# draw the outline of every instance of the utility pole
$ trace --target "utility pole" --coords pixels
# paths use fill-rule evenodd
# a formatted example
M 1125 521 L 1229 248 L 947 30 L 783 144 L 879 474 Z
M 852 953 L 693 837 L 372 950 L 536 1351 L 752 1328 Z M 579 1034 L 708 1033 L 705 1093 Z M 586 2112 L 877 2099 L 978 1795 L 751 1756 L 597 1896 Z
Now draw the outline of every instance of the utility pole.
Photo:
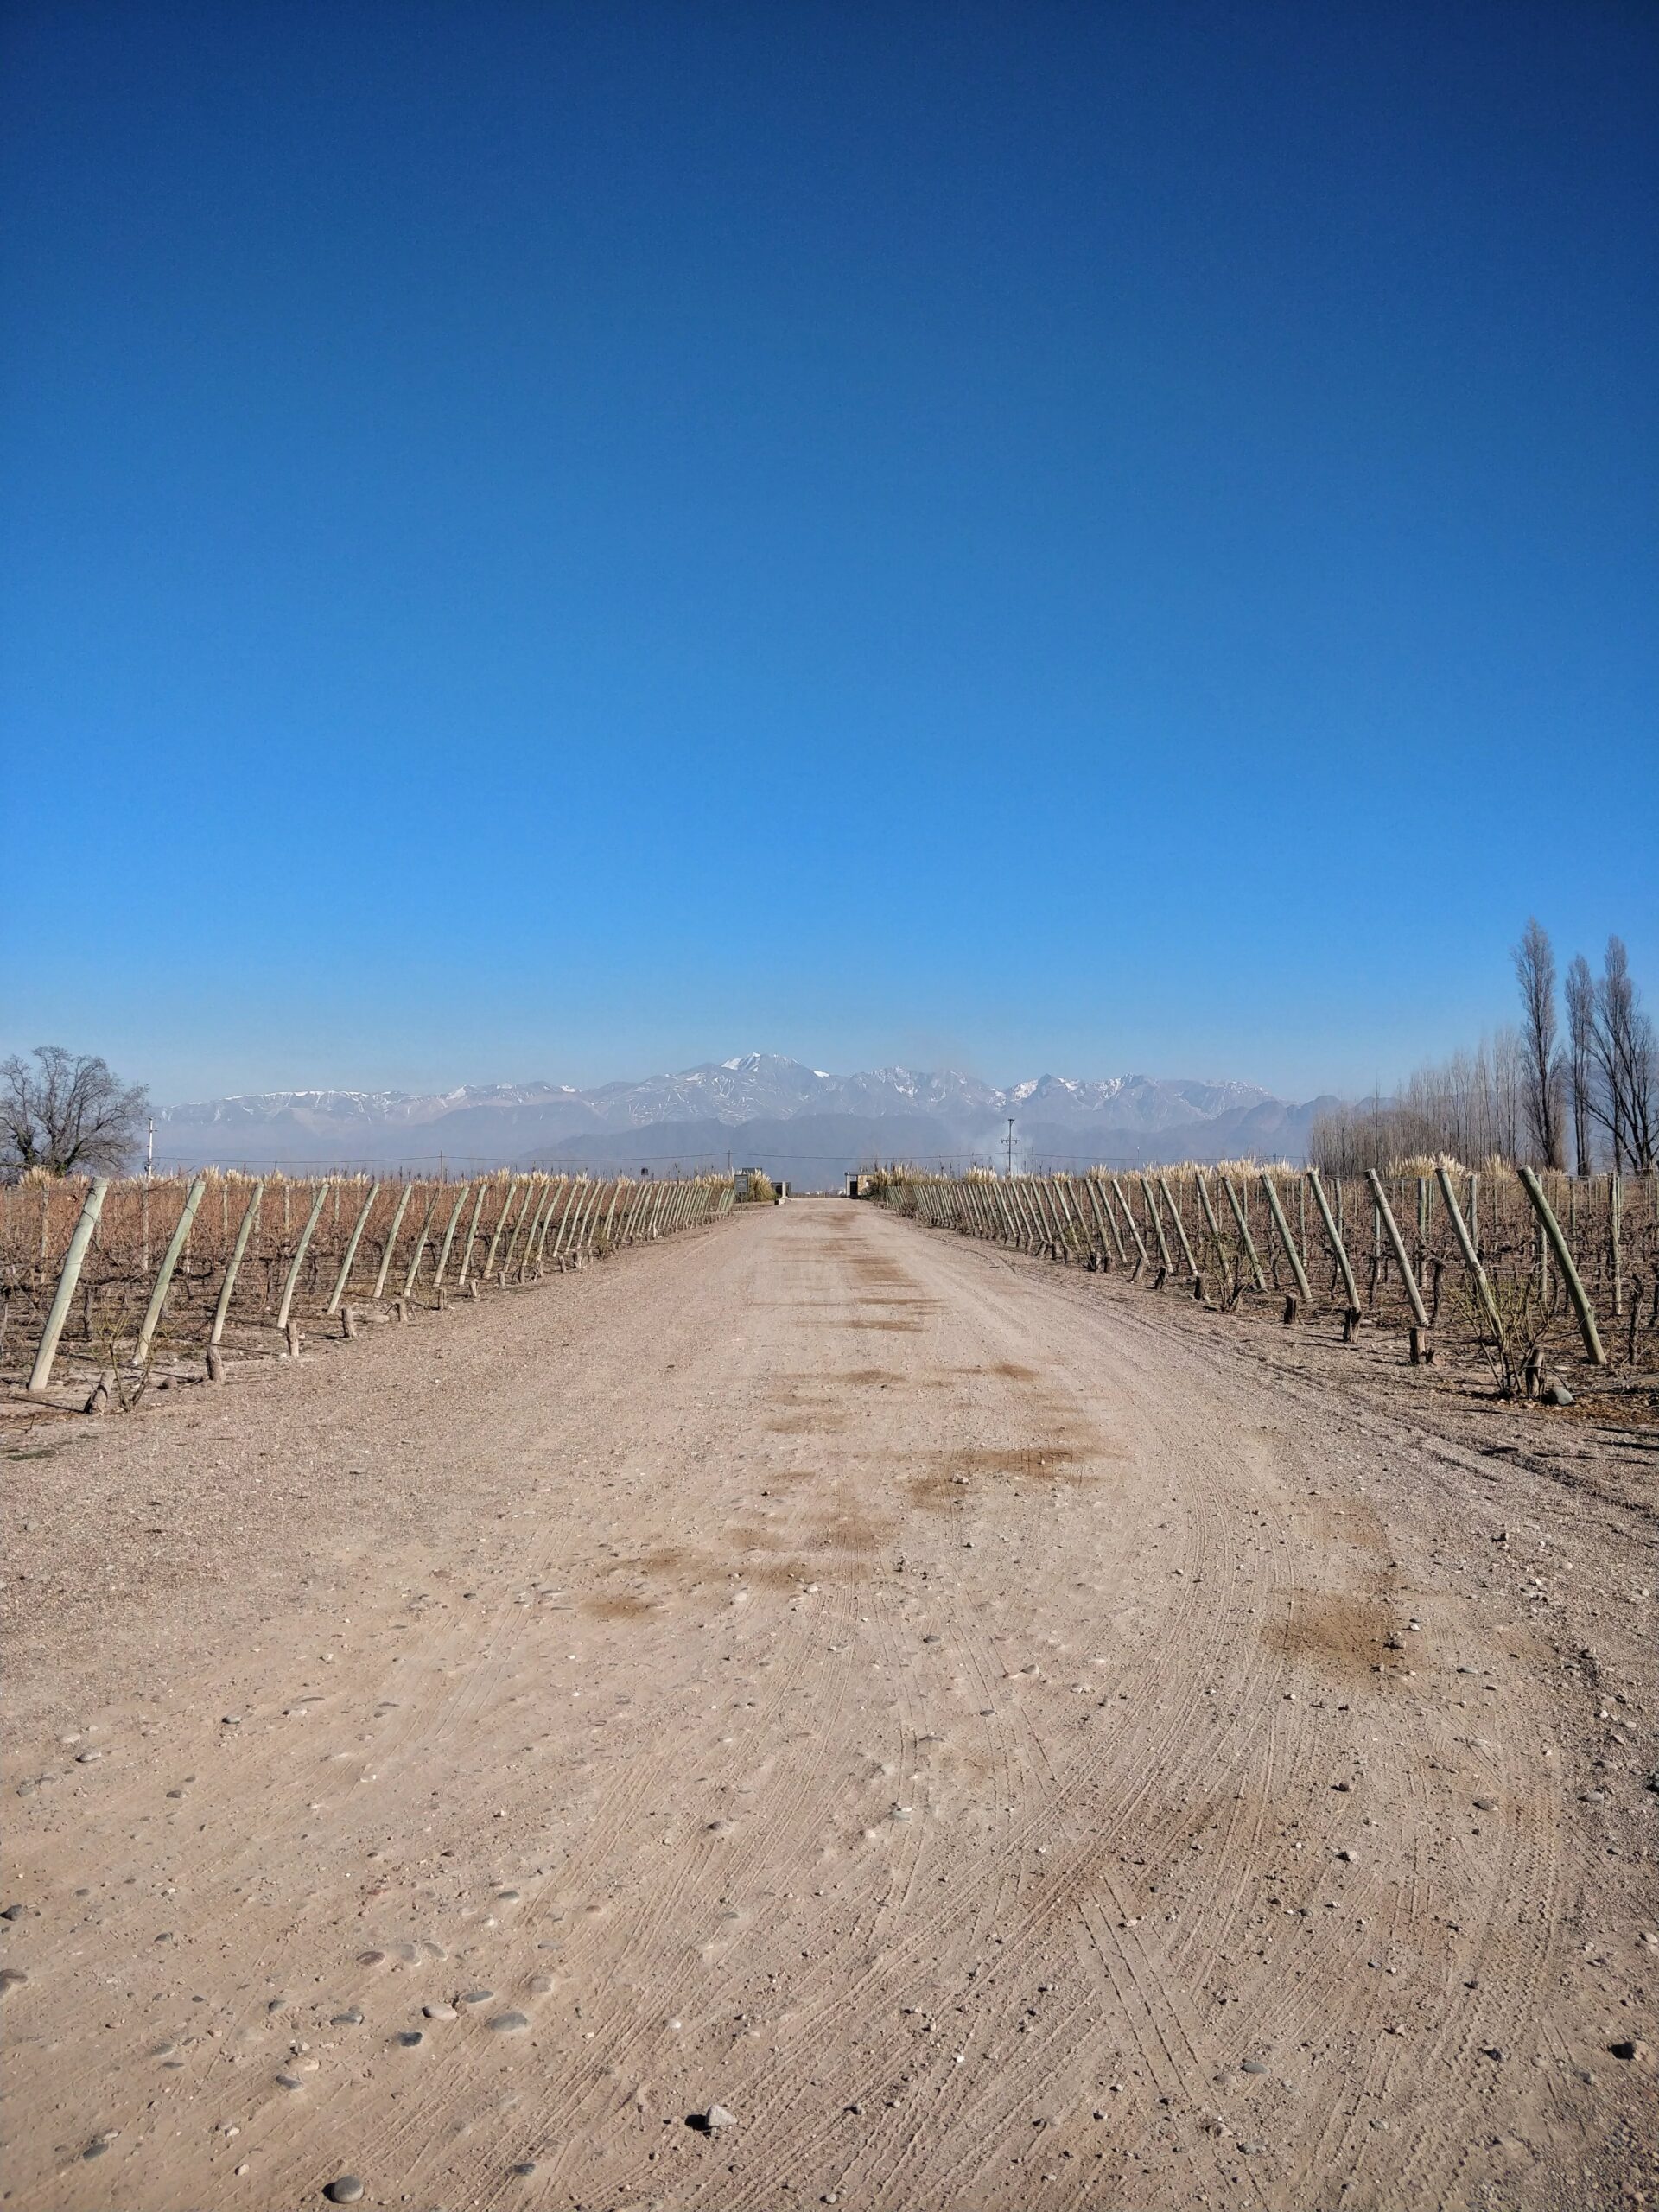
M 147 1153 L 145 1175 L 147 1183 L 151 1179 L 153 1169 L 154 1140 L 155 1126 L 153 1116 L 148 1122 Z
M 1002 1141 L 1002 1146 L 1007 1154 L 1007 1173 L 1011 1179 L 1014 1146 L 1014 1117 L 1009 1116 L 1007 1120 L 1007 1135 Z

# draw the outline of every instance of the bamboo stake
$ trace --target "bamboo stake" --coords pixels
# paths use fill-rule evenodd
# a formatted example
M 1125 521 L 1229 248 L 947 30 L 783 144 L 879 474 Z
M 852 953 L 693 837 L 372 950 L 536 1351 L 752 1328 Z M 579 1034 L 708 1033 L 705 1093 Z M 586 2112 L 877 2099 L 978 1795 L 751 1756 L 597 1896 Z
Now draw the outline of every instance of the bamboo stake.
M 132 1363 L 142 1368 L 147 1363 L 156 1331 L 159 1325 L 171 1281 L 183 1251 L 206 1185 L 206 1176 L 198 1174 L 190 1185 L 179 1220 L 167 1247 L 135 1345 Z
M 96 1178 L 85 1200 L 68 1246 L 54 1297 L 38 1345 L 28 1386 L 30 1395 L 42 1394 L 48 1387 L 58 1347 L 87 1250 L 99 1221 L 109 1185 L 109 1178 Z

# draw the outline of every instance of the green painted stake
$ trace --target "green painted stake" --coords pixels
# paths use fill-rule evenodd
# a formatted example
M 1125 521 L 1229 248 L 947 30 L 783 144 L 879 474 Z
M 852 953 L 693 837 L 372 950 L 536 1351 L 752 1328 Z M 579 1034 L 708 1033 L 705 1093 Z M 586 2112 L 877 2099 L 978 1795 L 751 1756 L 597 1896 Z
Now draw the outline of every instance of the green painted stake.
M 319 1189 L 286 1277 L 275 1325 L 279 1333 L 286 1330 L 292 1302 L 297 1286 L 302 1263 L 332 1185 L 326 1180 Z
M 1386 1233 L 1398 1267 L 1416 1327 L 1426 1332 L 1429 1327 L 1429 1319 L 1418 1281 L 1381 1179 L 1374 1168 L 1366 1171 L 1378 1217 Z
M 1322 1221 L 1338 1261 L 1346 1294 L 1349 1313 L 1357 1315 L 1361 1310 L 1357 1288 L 1338 1225 L 1334 1218 L 1318 1171 L 1311 1168 L 1307 1173 L 1306 1179 L 1313 1191 Z
M 382 1186 L 377 1180 L 372 1186 L 353 1226 L 338 1277 L 332 1294 L 325 1308 L 325 1314 L 331 1317 L 337 1313 L 345 1293 L 360 1242 L 372 1206 Z
M 1230 1176 L 1224 1174 L 1221 1179 L 1250 1263 L 1255 1290 L 1265 1291 L 1267 1286 L 1263 1272 L 1249 1227 L 1246 1209 Z
M 1436 1166 L 1435 1176 L 1463 1257 L 1494 1332 L 1495 1340 L 1501 1345 L 1503 1339 L 1503 1324 L 1491 1288 L 1469 1234 L 1445 1166 Z
M 132 1363 L 143 1368 L 148 1362 L 156 1331 L 159 1325 L 171 1281 L 183 1251 L 206 1185 L 206 1175 L 198 1175 L 190 1185 L 181 1215 L 167 1247 L 135 1345 Z
M 216 1306 L 208 1338 L 208 1347 L 215 1349 L 220 1344 L 229 1313 L 234 1287 L 252 1231 L 256 1226 L 265 1182 L 263 1178 L 257 1182 L 240 1224 Z
M 1305 1303 L 1312 1305 L 1311 1291 L 1303 1265 L 1270 1173 L 1263 1170 L 1261 1179 L 1271 1213 L 1290 1264 L 1299 1295 Z
M 52 1306 L 38 1345 L 28 1386 L 30 1394 L 41 1394 L 48 1387 L 58 1346 L 85 1259 L 99 1218 L 109 1185 L 108 1178 L 97 1178 L 89 1191 L 70 1241 Z
M 384 1249 L 372 1295 L 377 1304 L 383 1296 L 402 1221 L 412 1195 L 414 1185 L 410 1183 L 404 1185 L 397 1205 Z
M 1554 1252 L 1578 1319 L 1586 1355 L 1592 1365 L 1604 1368 L 1608 1363 L 1599 1334 L 1595 1316 L 1579 1275 L 1570 1249 L 1534 1169 L 1522 1166 L 1518 1173 Z

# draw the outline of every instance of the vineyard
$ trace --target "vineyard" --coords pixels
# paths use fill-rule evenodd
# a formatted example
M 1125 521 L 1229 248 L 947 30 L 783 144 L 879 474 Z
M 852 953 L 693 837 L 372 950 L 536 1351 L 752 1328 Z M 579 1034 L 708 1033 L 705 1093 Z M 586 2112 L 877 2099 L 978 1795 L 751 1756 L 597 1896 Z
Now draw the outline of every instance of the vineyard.
M 1351 1341 L 1362 1326 L 1400 1332 L 1414 1364 L 1433 1363 L 1438 1346 L 1488 1368 L 1503 1395 L 1565 1395 L 1562 1371 L 1648 1373 L 1659 1359 L 1659 1179 L 1604 1175 L 1581 1178 L 1499 1166 L 1474 1173 L 1446 1162 L 1422 1162 L 1423 1172 L 1334 1179 L 1245 1163 L 1120 1174 L 932 1177 L 897 1170 L 873 1178 L 873 1195 L 888 1208 L 930 1224 L 1093 1269 L 1118 1270 L 1155 1288 L 1183 1286 L 1206 1306 L 1305 1321 L 1325 1315 Z
M 308 1329 L 352 1337 L 361 1321 L 406 1319 L 413 1311 L 510 1292 L 640 1242 L 654 1241 L 723 1216 L 734 1200 L 730 1179 L 642 1179 L 500 1173 L 474 1181 L 261 1179 L 213 1173 L 171 1179 L 35 1179 L 0 1191 L 0 1389 L 86 1394 L 89 1410 L 131 1402 L 146 1385 L 203 1371 L 218 1381 L 230 1361 L 297 1354 Z

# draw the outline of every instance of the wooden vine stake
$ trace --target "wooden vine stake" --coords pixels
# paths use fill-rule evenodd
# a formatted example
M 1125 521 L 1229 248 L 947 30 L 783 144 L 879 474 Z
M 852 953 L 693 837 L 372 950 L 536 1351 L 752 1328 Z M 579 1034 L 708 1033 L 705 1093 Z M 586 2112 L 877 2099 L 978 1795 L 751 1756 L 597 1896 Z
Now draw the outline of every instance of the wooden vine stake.
M 191 1184 L 178 1222 L 167 1247 L 135 1346 L 133 1364 L 142 1368 L 146 1364 L 156 1328 L 160 1322 L 168 1288 L 187 1241 L 206 1185 L 206 1176 L 199 1174 Z
M 1381 1179 L 1375 1169 L 1366 1171 L 1377 1214 L 1392 1249 L 1412 1312 L 1411 1347 L 1412 1365 L 1432 1363 L 1433 1357 L 1429 1319 L 1414 1273 Z
M 30 1395 L 43 1393 L 49 1384 L 57 1348 L 86 1254 L 99 1218 L 109 1185 L 109 1178 L 97 1178 L 87 1194 L 68 1248 L 54 1297 L 37 1350 L 28 1387 Z
M 1535 1169 L 1522 1165 L 1518 1175 L 1538 1217 L 1545 1236 L 1554 1253 L 1578 1319 L 1587 1357 L 1592 1365 L 1604 1368 L 1607 1363 L 1592 1310 L 1558 1221 L 1549 1205 Z

